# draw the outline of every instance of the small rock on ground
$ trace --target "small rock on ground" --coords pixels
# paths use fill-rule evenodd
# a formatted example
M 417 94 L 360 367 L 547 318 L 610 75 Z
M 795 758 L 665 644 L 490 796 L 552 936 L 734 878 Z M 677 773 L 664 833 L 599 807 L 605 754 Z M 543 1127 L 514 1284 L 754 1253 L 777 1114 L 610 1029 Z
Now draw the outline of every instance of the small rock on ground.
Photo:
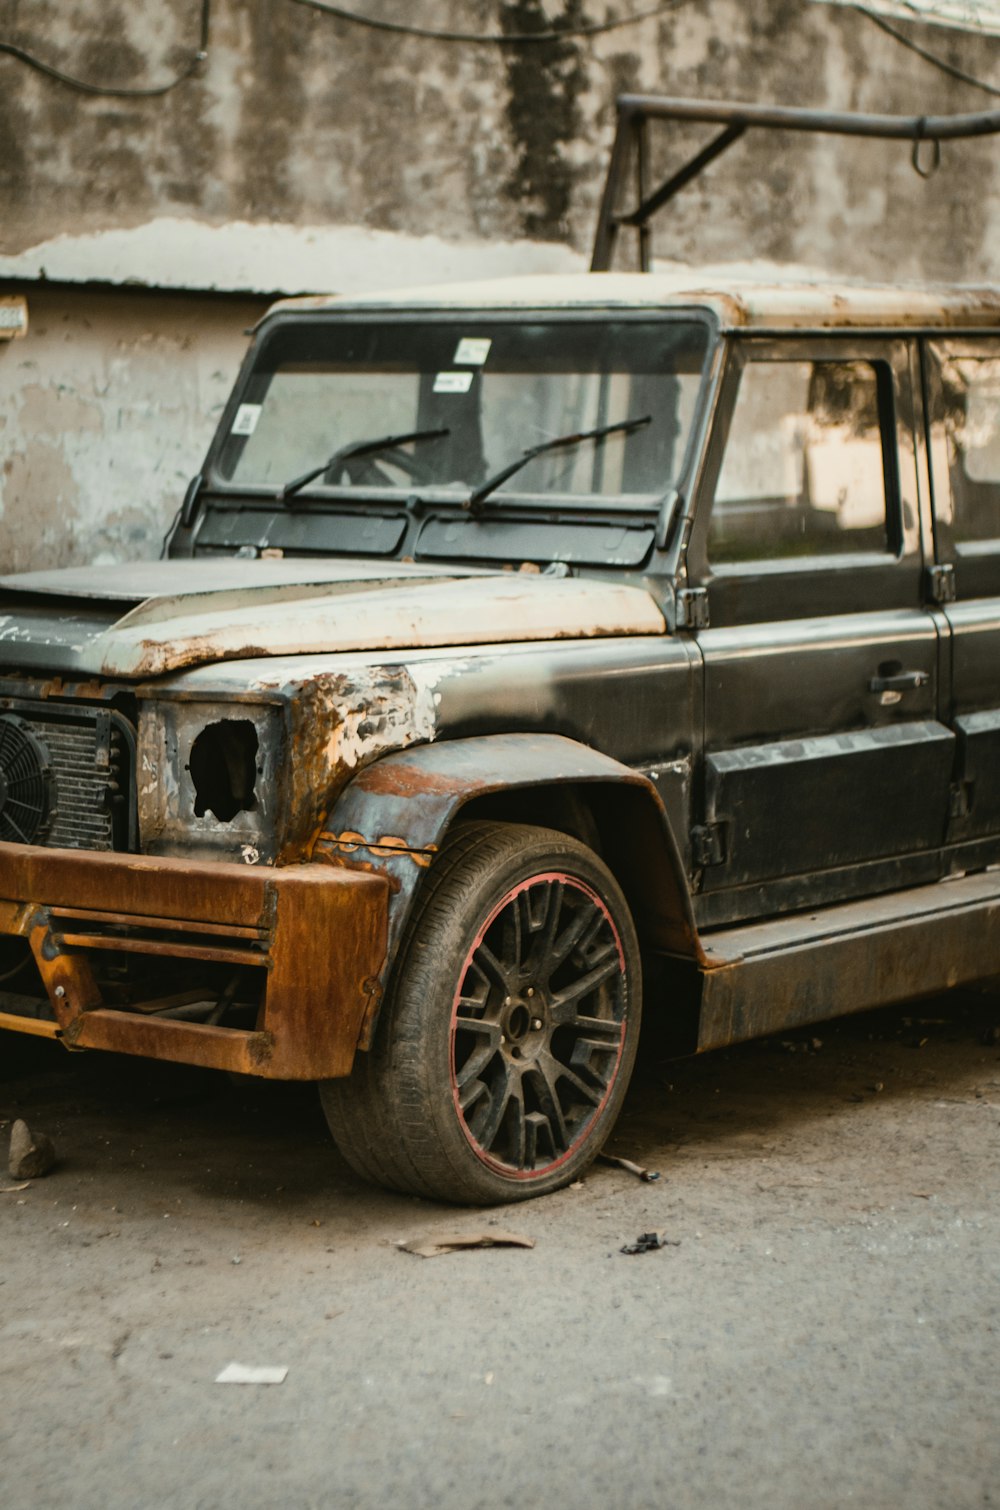
M 8 1167 L 10 1176 L 17 1180 L 40 1178 L 47 1174 L 55 1164 L 56 1158 L 55 1149 L 51 1139 L 45 1133 L 32 1133 L 27 1124 L 21 1119 L 14 1122 L 11 1132 Z

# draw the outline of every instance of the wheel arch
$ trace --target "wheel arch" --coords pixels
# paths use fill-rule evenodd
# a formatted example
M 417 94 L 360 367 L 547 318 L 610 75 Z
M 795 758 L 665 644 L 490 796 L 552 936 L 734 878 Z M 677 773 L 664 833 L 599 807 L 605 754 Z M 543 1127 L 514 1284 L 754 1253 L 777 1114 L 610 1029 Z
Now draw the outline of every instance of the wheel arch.
M 380 872 L 390 879 L 389 940 L 383 986 L 419 890 L 419 883 L 455 822 L 469 817 L 535 823 L 575 835 L 597 849 L 626 895 L 642 944 L 688 958 L 700 958 L 697 929 L 681 854 L 659 795 L 650 779 L 605 755 L 563 735 L 501 733 L 416 746 L 384 756 L 361 771 L 342 793 L 316 843 L 316 856 L 334 864 Z M 377 1012 L 375 999 L 360 1046 L 370 1043 Z

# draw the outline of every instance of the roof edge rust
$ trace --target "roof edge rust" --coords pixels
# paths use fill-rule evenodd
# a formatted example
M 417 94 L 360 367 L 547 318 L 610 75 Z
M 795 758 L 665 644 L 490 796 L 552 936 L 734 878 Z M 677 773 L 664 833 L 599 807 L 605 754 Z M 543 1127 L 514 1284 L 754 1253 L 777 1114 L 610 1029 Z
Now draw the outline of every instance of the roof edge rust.
M 575 275 L 550 275 L 488 280 L 479 282 L 396 289 L 360 296 L 314 296 L 278 301 L 265 318 L 278 313 L 342 312 L 480 310 L 629 309 L 652 311 L 703 309 L 713 314 L 722 329 L 765 328 L 953 328 L 967 325 L 1000 327 L 1000 287 L 988 285 L 932 284 L 884 284 L 797 276 L 763 281 L 727 274 L 724 268 L 701 274 L 593 272 Z

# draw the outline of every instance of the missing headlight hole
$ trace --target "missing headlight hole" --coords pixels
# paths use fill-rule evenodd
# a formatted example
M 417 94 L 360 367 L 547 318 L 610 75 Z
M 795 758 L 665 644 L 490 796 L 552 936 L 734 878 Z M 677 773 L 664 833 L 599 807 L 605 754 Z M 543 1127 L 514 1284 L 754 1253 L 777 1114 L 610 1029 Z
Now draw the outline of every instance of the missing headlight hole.
M 252 721 L 226 719 L 206 726 L 193 741 L 188 768 L 195 787 L 195 815 L 200 817 L 208 812 L 221 822 L 230 822 L 240 811 L 253 811 L 257 805 L 254 789 L 257 771 L 256 762 L 259 743 L 256 729 Z

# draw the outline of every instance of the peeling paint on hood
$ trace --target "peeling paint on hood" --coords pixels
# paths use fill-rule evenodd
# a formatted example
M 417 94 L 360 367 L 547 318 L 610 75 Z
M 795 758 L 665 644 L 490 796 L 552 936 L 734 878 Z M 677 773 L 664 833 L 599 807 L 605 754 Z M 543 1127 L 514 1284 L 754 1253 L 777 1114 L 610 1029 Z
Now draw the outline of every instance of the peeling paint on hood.
M 115 566 L 91 566 L 32 571 L 0 577 L 0 595 L 5 591 L 141 604 L 147 600 L 232 590 L 261 593 L 276 587 L 319 584 L 337 585 L 405 579 L 479 575 L 478 570 L 365 559 L 253 558 L 221 557 L 212 559 L 143 561 Z
M 498 644 L 539 640 L 666 632 L 664 618 L 649 593 L 642 588 L 609 581 L 365 561 L 165 561 L 121 569 L 110 581 L 107 569 L 81 568 L 0 578 L 0 665 L 29 665 L 115 677 L 144 678 L 218 661 L 313 653 Z

